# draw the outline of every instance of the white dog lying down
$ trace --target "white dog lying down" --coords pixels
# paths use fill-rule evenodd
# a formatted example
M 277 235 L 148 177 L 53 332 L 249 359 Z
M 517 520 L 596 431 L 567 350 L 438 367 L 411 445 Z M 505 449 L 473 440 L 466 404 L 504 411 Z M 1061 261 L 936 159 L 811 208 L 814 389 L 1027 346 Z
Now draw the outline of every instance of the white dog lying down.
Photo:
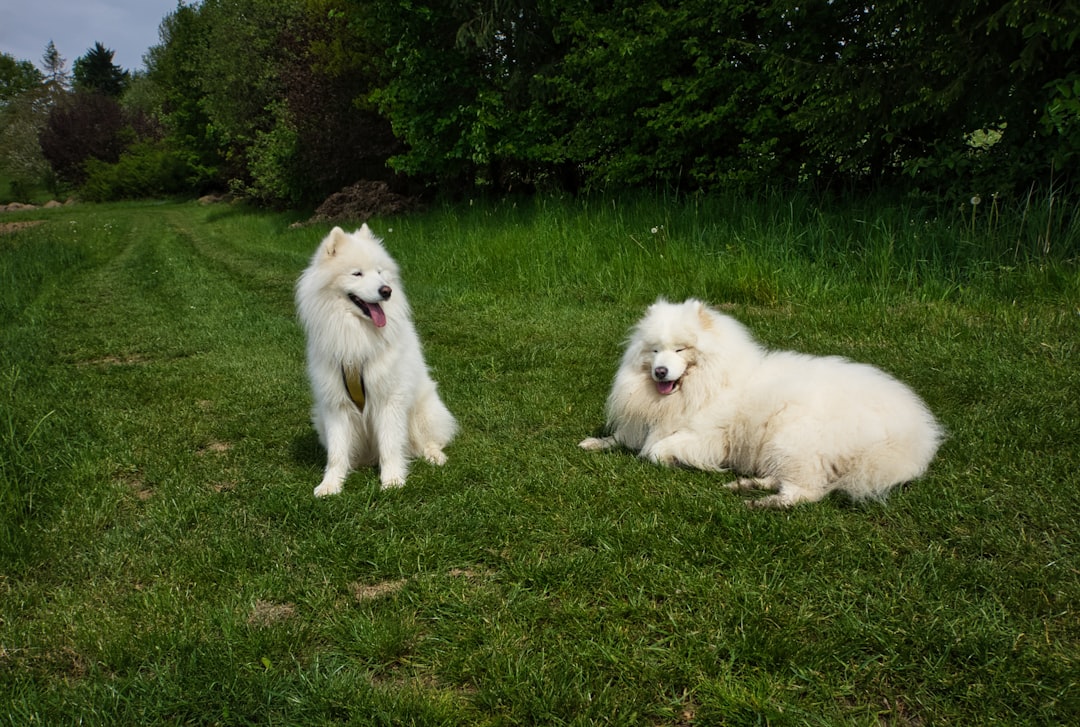
M 877 368 L 836 357 L 817 357 L 793 352 L 764 350 L 741 323 L 693 299 L 677 304 L 661 300 L 651 306 L 631 334 L 607 402 L 607 437 L 584 439 L 579 446 L 591 451 L 622 445 L 657 463 L 717 471 L 732 469 L 746 476 L 726 485 L 734 491 L 767 489 L 776 493 L 747 503 L 755 507 L 783 507 L 820 500 L 836 489 L 857 500 L 884 499 L 892 487 L 923 475 L 936 452 L 943 433 L 930 411 L 911 389 Z
M 426 366 L 408 303 L 401 287 L 398 266 L 365 224 L 351 235 L 336 226 L 321 243 L 296 285 L 296 305 L 307 339 L 307 367 L 314 399 L 312 419 L 327 453 L 327 463 L 322 483 L 313 491 L 316 496 L 338 494 L 349 471 L 357 465 L 378 463 L 382 488 L 404 485 L 410 458 L 421 456 L 437 466 L 447 462 L 443 449 L 456 433 L 457 423 L 440 398 Z

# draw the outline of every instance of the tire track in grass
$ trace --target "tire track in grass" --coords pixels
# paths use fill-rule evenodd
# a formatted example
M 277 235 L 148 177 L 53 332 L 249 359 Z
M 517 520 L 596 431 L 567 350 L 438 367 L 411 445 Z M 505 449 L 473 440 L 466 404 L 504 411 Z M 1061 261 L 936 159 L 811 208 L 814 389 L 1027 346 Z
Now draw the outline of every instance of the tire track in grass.
M 188 325 L 198 333 L 204 352 L 213 357 L 220 375 L 233 378 L 238 398 L 247 396 L 251 401 L 277 399 L 280 407 L 290 404 L 306 410 L 302 418 L 306 422 L 307 387 L 303 372 L 303 338 L 294 313 L 292 287 L 306 256 L 291 252 L 283 244 L 273 215 L 224 214 L 199 208 L 183 207 L 168 210 L 165 218 L 173 244 L 171 253 L 193 268 L 186 273 L 195 279 L 193 299 L 186 301 Z
M 198 208 L 168 206 L 121 211 L 103 225 L 92 217 L 79 234 L 96 249 L 99 262 L 76 272 L 77 283 L 67 295 L 52 304 L 45 335 L 58 342 L 51 381 L 62 382 L 54 398 L 64 429 L 88 451 L 109 450 L 119 472 L 137 472 L 145 490 L 156 488 L 165 479 L 190 469 L 192 457 L 215 446 L 228 445 L 231 453 L 214 458 L 201 457 L 197 469 L 210 469 L 230 458 L 234 444 L 248 434 L 253 422 L 291 420 L 306 422 L 301 343 L 290 309 L 276 309 L 257 288 L 240 285 L 214 249 L 213 240 L 200 240 Z M 279 450 L 289 451 L 292 434 L 270 432 Z M 237 474 L 221 473 L 218 477 L 233 482 Z

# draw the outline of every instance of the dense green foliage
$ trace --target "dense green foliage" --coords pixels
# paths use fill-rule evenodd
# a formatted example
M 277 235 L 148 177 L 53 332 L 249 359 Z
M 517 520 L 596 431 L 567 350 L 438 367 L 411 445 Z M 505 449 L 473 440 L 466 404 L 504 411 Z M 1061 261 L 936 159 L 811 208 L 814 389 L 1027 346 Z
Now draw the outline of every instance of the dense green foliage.
M 0 53 L 0 110 L 5 109 L 11 101 L 19 96 L 40 86 L 44 79 L 41 73 L 31 62 L 24 60 L 18 60 L 5 53 Z
M 176 148 L 196 151 L 203 165 L 219 167 L 221 180 L 237 192 L 269 204 L 288 205 L 311 203 L 361 178 L 378 179 L 386 176 L 385 161 L 397 146 L 388 124 L 363 100 L 370 87 L 371 48 L 348 32 L 343 20 L 330 12 L 335 2 L 294 3 L 263 0 L 205 1 L 197 7 L 181 7 L 163 23 L 164 42 L 149 52 L 148 80 L 158 86 L 163 97 L 162 116 L 170 133 L 168 140 Z
M 978 195 L 1021 200 L 1031 193 L 1074 197 L 1080 168 L 1080 4 L 1072 1 L 978 0 L 958 4 L 893 0 L 884 3 L 721 0 L 614 0 L 607 2 L 468 0 L 205 0 L 178 6 L 161 24 L 161 43 L 150 50 L 136 90 L 155 133 L 118 139 L 123 146 L 162 134 L 169 149 L 213 171 L 217 185 L 271 206 L 306 206 L 361 178 L 444 192 L 649 188 L 688 191 L 762 187 L 850 189 L 885 188 L 951 204 Z M 75 87 L 113 92 L 130 79 L 111 64 L 111 53 L 100 43 L 75 62 Z M 61 84 L 63 63 L 53 49 L 46 54 L 48 83 Z M 61 178 L 81 180 L 83 171 L 53 164 Z M 116 154 L 85 157 L 116 164 Z
M 242 207 L 151 203 L 74 206 L 32 213 L 42 224 L 0 238 L 0 724 L 714 725 L 1070 725 L 1080 710 L 1080 580 L 1079 401 L 1080 276 L 1044 255 L 1038 213 L 977 214 L 938 219 L 879 200 L 823 203 L 801 194 L 669 198 L 547 197 L 445 208 L 371 224 L 399 260 L 430 365 L 462 428 L 442 469 L 417 462 L 404 489 L 380 493 L 373 469 L 357 470 L 337 498 L 314 499 L 324 457 L 310 422 L 302 338 L 292 302 L 292 286 L 326 228 L 288 228 L 295 215 L 254 214 Z M 703 296 L 743 320 L 769 345 L 868 360 L 909 382 L 927 401 L 950 433 L 928 475 L 878 505 L 855 506 L 838 497 L 787 512 L 754 512 L 720 486 L 725 476 L 657 467 L 623 452 L 585 453 L 575 443 L 597 430 L 625 331 L 656 296 Z
M 517 181 L 637 185 L 660 182 L 686 188 L 713 188 L 738 183 L 909 184 L 931 193 L 1025 193 L 1034 180 L 1046 186 L 1052 174 L 1073 182 L 1077 164 L 1075 83 L 1080 70 L 1074 49 L 1080 10 L 1076 3 L 978 2 L 961 4 L 900 2 L 752 3 L 742 0 L 588 4 L 551 2 L 509 3 L 350 3 L 358 27 L 372 22 L 381 28 L 389 59 L 376 96 L 410 151 L 393 161 L 403 169 L 456 181 L 478 180 L 504 188 Z
M 95 159 L 88 160 L 85 165 L 86 178 L 80 189 L 81 198 L 90 202 L 146 198 L 164 198 L 178 196 L 203 188 L 210 184 L 210 170 L 200 167 L 197 160 L 189 153 L 178 152 L 161 143 L 143 142 L 132 146 L 122 153 L 116 163 L 111 164 Z

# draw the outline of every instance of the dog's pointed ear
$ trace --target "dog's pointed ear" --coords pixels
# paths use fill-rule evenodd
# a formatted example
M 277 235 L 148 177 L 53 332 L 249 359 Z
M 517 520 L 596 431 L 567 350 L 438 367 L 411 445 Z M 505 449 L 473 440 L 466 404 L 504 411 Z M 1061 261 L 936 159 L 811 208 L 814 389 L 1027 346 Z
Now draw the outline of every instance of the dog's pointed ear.
M 375 243 L 382 244 L 382 240 L 378 237 L 375 234 L 365 222 L 353 233 L 358 237 L 362 237 Z
M 703 328 L 708 329 L 712 327 L 713 323 L 713 318 L 710 309 L 701 300 L 693 300 L 695 305 L 698 318 Z
M 335 226 L 330 232 L 324 242 L 324 252 L 327 257 L 332 257 L 336 255 L 339 248 L 347 239 L 348 235 L 339 226 Z

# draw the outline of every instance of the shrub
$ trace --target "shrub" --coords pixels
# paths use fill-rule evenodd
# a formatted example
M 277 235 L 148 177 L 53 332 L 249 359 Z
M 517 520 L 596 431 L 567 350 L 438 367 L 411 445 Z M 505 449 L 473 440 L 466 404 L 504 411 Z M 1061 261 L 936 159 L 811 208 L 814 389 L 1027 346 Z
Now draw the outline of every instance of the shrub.
M 93 159 L 86 161 L 86 181 L 80 189 L 80 196 L 87 201 L 97 202 L 124 199 L 166 197 L 198 193 L 214 176 L 214 171 L 198 164 L 193 153 L 174 150 L 159 142 L 139 142 L 122 154 L 117 162 L 112 164 Z

